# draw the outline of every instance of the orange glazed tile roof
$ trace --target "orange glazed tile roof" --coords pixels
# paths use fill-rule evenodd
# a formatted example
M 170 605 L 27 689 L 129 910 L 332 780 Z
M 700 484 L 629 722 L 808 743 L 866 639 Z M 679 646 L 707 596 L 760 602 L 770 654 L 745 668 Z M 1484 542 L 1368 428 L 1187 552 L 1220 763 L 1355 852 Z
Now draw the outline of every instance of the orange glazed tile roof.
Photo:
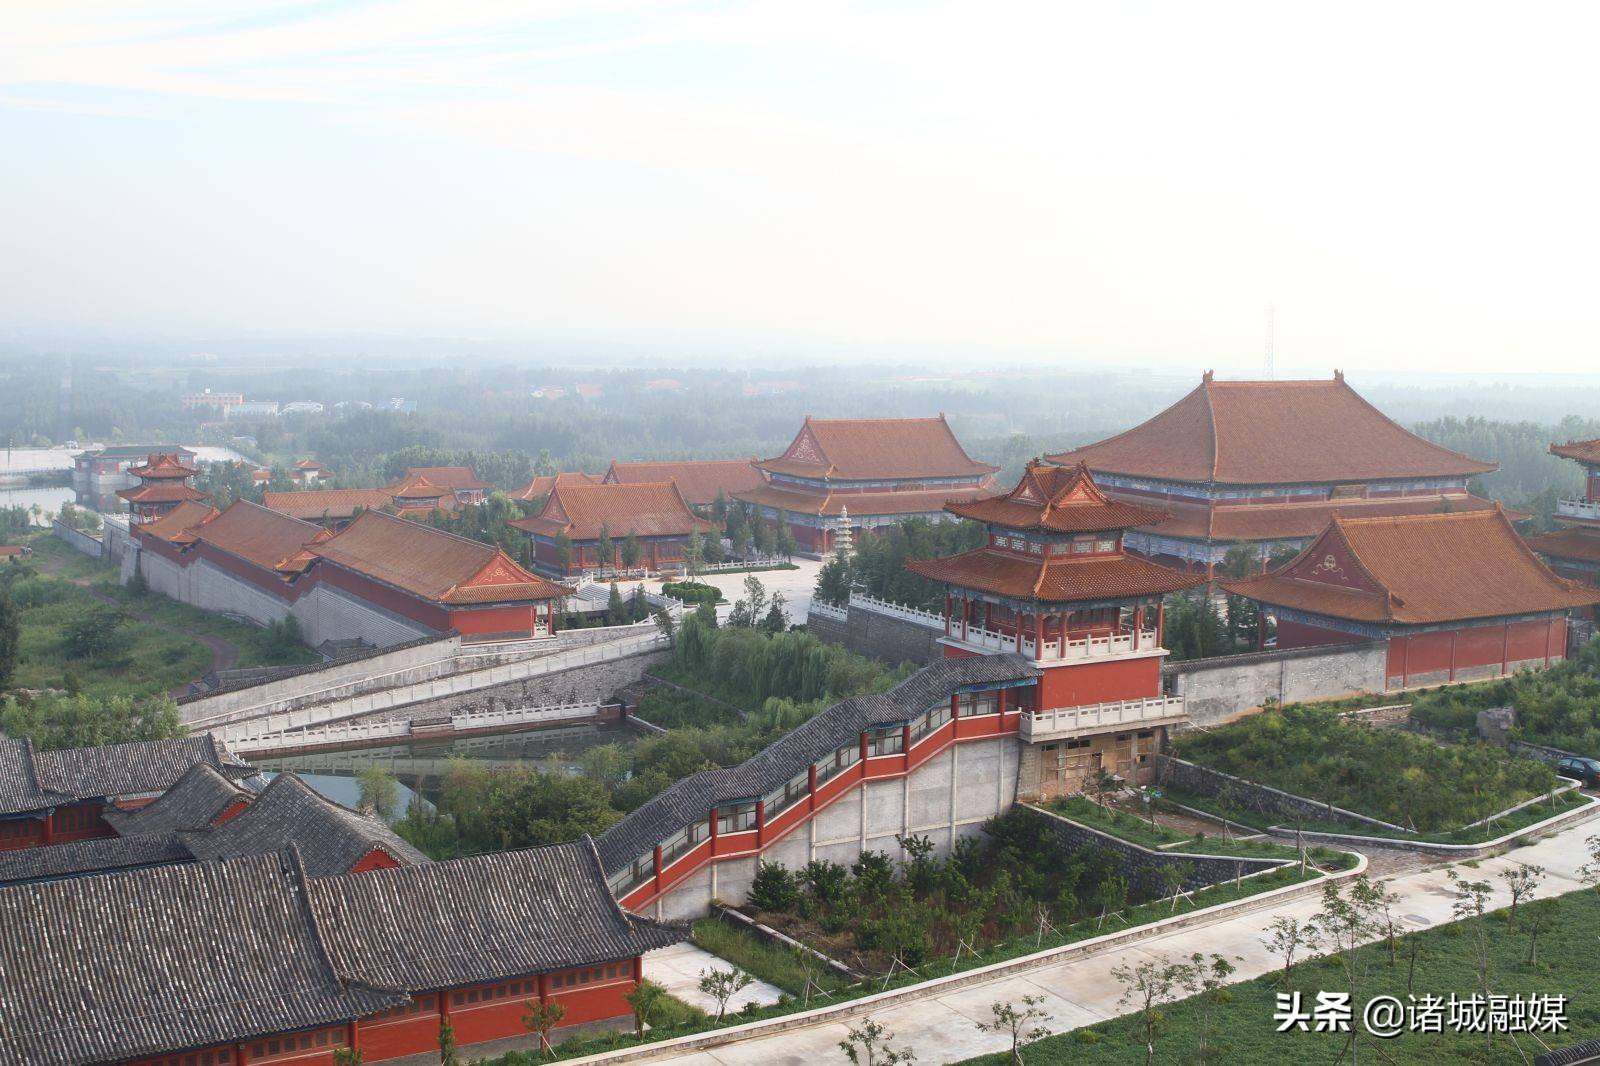
M 313 556 L 432 601 L 449 605 L 554 599 L 570 594 L 571 589 L 529 573 L 498 548 L 376 511 L 362 513 L 345 530 L 307 548 Z
M 1466 476 L 1490 472 L 1498 468 L 1424 440 L 1389 419 L 1350 388 L 1339 373 L 1330 381 L 1215 381 L 1208 371 L 1199 387 L 1153 418 L 1115 437 L 1049 458 L 1064 465 L 1085 461 L 1094 472 L 1186 482 L 1249 485 L 1357 482 L 1389 478 Z
M 836 517 L 847 507 L 852 516 L 935 513 L 944 510 L 953 500 L 958 502 L 982 498 L 989 489 L 981 485 L 930 490 L 893 492 L 832 492 L 825 494 L 810 493 L 769 483 L 756 489 L 740 493 L 735 497 L 744 502 L 802 514 Z
M 1600 439 L 1578 442 L 1569 442 L 1563 445 L 1552 444 L 1549 448 L 1551 454 L 1589 464 L 1600 464 Z
M 1576 560 L 1600 564 L 1600 532 L 1589 532 L 1579 529 L 1564 529 L 1547 534 L 1526 538 L 1527 545 L 1535 551 L 1553 558 Z
M 398 482 L 386 487 L 386 491 L 396 499 L 436 499 L 453 494 L 453 490 L 440 487 L 418 473 L 408 473 L 406 477 Z
M 907 571 L 953 586 L 1022 600 L 1055 603 L 1084 602 L 1160 595 L 1192 588 L 1204 582 L 1204 577 L 1186 574 L 1135 556 L 1123 555 L 1080 558 L 1071 557 L 1029 558 L 990 548 L 981 548 L 941 559 L 907 560 Z
M 755 459 L 720 460 L 625 462 L 613 461 L 603 480 L 607 483 L 629 483 L 675 481 L 689 504 L 704 506 L 714 503 L 719 491 L 728 499 L 738 492 L 763 486 L 767 480 L 754 465 Z
M 713 524 L 694 515 L 677 486 L 671 482 L 624 484 L 592 484 L 576 480 L 562 480 L 553 489 L 540 515 L 511 522 L 512 527 L 553 538 L 564 533 L 572 540 L 585 541 L 598 539 L 604 526 L 619 541 L 631 532 L 639 536 L 687 536 L 693 531 L 712 532 Z
M 272 510 L 298 518 L 309 520 L 350 518 L 359 508 L 373 510 L 393 505 L 393 498 L 385 489 L 333 489 L 300 491 L 267 491 L 262 494 L 263 504 Z
M 285 569 L 295 571 L 303 569 L 302 561 L 297 559 L 311 541 L 326 534 L 320 527 L 291 517 L 249 501 L 239 500 L 194 530 L 198 539 L 205 544 L 270 570 Z
M 1321 532 L 1335 515 L 1348 518 L 1386 517 L 1438 513 L 1445 499 L 1453 512 L 1468 512 L 1492 509 L 1494 503 L 1475 496 L 1462 495 L 1377 499 L 1362 498 L 1247 505 L 1213 505 L 1177 502 L 1165 503 L 1173 517 L 1146 530 L 1168 536 L 1219 541 L 1264 541 L 1312 537 Z M 1512 514 L 1514 521 L 1522 516 L 1518 512 Z
M 512 499 L 527 502 L 549 495 L 556 485 L 565 480 L 570 480 L 599 485 L 603 481 L 600 476 L 579 472 L 563 472 L 553 475 L 536 475 L 527 483 L 509 495 Z
M 206 495 L 193 487 L 174 480 L 158 480 L 143 483 L 135 487 L 118 490 L 115 495 L 132 503 L 155 503 L 205 500 Z
M 1069 533 L 1127 529 L 1157 523 L 1169 517 L 1168 511 L 1121 502 L 1108 497 L 1095 483 L 1086 466 L 1064 468 L 1035 461 L 1029 463 L 1018 483 L 1004 495 L 948 504 L 945 509 L 961 517 L 1014 529 Z
M 1552 573 L 1519 537 L 1503 512 L 1498 509 L 1477 512 L 1362 519 L 1334 518 L 1326 530 L 1294 560 L 1269 575 L 1221 583 L 1229 591 L 1267 604 L 1357 621 L 1428 624 L 1575 609 L 1600 603 L 1600 589 L 1587 589 Z
M 402 484 L 412 478 L 419 478 L 434 486 L 453 492 L 474 489 L 488 490 L 494 488 L 491 484 L 478 478 L 474 469 L 469 466 L 429 466 L 408 468 L 398 483 Z
M 140 524 L 136 527 L 140 536 L 152 537 L 176 544 L 183 545 L 193 543 L 197 538 L 196 528 L 221 513 L 209 505 L 195 501 L 183 501 L 166 514 L 155 520 Z
M 195 476 L 198 471 L 194 468 L 183 465 L 176 454 L 158 453 L 149 455 L 145 463 L 129 467 L 128 474 L 144 479 L 182 479 Z
M 941 415 L 935 418 L 824 420 L 807 417 L 799 433 L 783 455 L 755 463 L 758 467 L 771 472 L 805 477 L 850 480 L 907 479 L 980 476 L 993 473 L 999 468 L 970 459 Z
M 308 458 L 300 461 L 295 464 L 295 469 L 310 471 L 327 469 L 324 465 L 313 459 Z

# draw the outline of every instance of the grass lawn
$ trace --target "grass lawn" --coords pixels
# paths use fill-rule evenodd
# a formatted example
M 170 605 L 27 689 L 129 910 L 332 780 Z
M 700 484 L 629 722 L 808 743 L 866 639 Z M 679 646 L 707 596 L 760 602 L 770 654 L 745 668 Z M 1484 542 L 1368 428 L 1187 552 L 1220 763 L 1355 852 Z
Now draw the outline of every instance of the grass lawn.
M 1526 919 L 1519 928 L 1509 924 L 1504 910 L 1486 916 L 1491 959 L 1489 988 L 1498 995 L 1567 995 L 1567 1033 L 1539 1034 L 1553 1048 L 1600 1036 L 1600 973 L 1594 964 L 1594 946 L 1600 935 L 1600 895 L 1583 891 L 1556 898 L 1554 921 L 1538 938 L 1538 963 L 1528 965 L 1529 936 Z M 1346 1035 L 1308 1032 L 1276 1033 L 1273 1018 L 1279 975 L 1275 973 L 1230 987 L 1230 1001 L 1213 1007 L 1211 1061 L 1240 1066 L 1281 1066 L 1283 1062 L 1333 1063 Z M 1392 966 L 1381 943 L 1359 949 L 1356 968 L 1365 974 L 1355 998 L 1356 1010 L 1374 995 L 1387 994 L 1406 1002 L 1408 942 L 1416 940 L 1419 947 L 1412 990 L 1415 995 L 1468 996 L 1478 987 L 1475 960 L 1476 935 L 1466 922 L 1411 934 L 1400 941 L 1398 962 Z M 1446 1063 L 1521 1063 L 1546 1050 L 1530 1033 L 1516 1037 L 1526 1058 L 1502 1035 L 1486 1048 L 1483 1034 L 1405 1033 L 1394 1039 L 1363 1041 L 1358 1061 L 1435 1066 Z M 1025 1049 L 1028 1066 L 1140 1066 L 1146 1053 L 1135 1032 L 1135 1017 L 1127 1016 L 1070 1033 L 1057 1035 Z M 1200 1063 L 1198 1048 L 1202 1014 L 1198 998 L 1165 1006 L 1166 1028 L 1156 1047 L 1157 1063 Z M 1344 971 L 1336 959 L 1297 964 L 1293 986 L 1312 1002 L 1316 991 L 1344 991 Z M 1006 1055 L 968 1059 L 971 1064 L 1007 1063 Z
M 806 972 L 798 960 L 797 953 L 763 941 L 752 933 L 719 918 L 711 917 L 694 923 L 693 934 L 695 944 L 757 978 L 781 989 L 792 996 L 801 997 L 806 984 Z M 831 970 L 819 965 L 813 972 L 812 981 L 827 991 L 834 992 L 845 987 L 846 982 Z
M 1293 847 L 1275 841 L 1230 839 L 1201 833 L 1185 834 L 1171 828 L 1153 824 L 1128 812 L 1105 808 L 1080 795 L 1057 800 L 1045 805 L 1048 810 L 1093 828 L 1146 848 L 1173 853 L 1205 854 L 1238 857 L 1296 859 L 1298 854 Z M 1328 848 L 1316 847 L 1309 850 L 1312 860 L 1325 867 L 1343 869 L 1357 860 L 1347 853 Z
M 1024 936 L 991 946 L 975 955 L 965 955 L 958 966 L 946 958 L 932 960 L 919 967 L 917 975 L 900 974 L 889 980 L 886 987 L 891 989 L 981 967 L 1147 923 L 1250 896 L 1301 881 L 1298 871 L 1291 868 L 1248 878 L 1237 887 L 1230 881 L 1194 893 L 1192 902 L 1180 901 L 1174 911 L 1168 902 L 1156 902 L 1126 909 L 1121 922 L 1108 922 L 1100 929 L 1094 921 L 1080 922 L 1036 941 L 1035 936 Z M 574 1058 L 637 1045 L 642 1042 L 629 1033 L 574 1040 L 556 1048 L 556 1059 Z M 787 995 L 779 1004 L 725 1018 L 724 1025 L 785 1016 L 805 1009 L 799 1000 Z M 675 1026 L 660 1026 L 645 1038 L 645 1043 L 705 1031 L 716 1027 L 708 1017 Z M 885 982 L 879 977 L 863 985 L 848 986 L 827 1001 L 831 1005 L 885 989 Z M 1306 880 L 1320 878 L 1321 874 L 1309 873 Z M 763 965 L 751 957 L 752 965 Z
M 35 576 L 18 576 L 9 583 L 14 597 L 22 607 L 19 661 L 12 685 L 21 688 L 64 688 L 69 674 L 86 694 L 151 694 L 165 692 L 203 676 L 214 662 L 211 648 L 196 636 L 216 637 L 237 649 L 236 667 L 314 662 L 319 656 L 304 645 L 285 648 L 272 641 L 267 631 L 194 608 L 157 594 L 133 595 L 118 584 L 112 567 L 83 555 L 48 534 L 34 537 L 29 565 Z M 124 617 L 105 644 L 90 655 L 75 654 L 67 638 L 72 625 L 87 617 L 107 617 L 119 610 Z
M 1555 797 L 1553 801 L 1530 805 L 1492 823 L 1470 829 L 1456 829 L 1444 832 L 1407 834 L 1371 824 L 1352 821 L 1307 821 L 1301 824 L 1302 829 L 1308 831 L 1348 834 L 1386 839 L 1432 843 L 1471 844 L 1492 840 L 1583 805 L 1587 801 L 1576 789 Z M 1255 811 L 1231 805 L 1212 796 L 1201 795 L 1170 787 L 1164 787 L 1165 795 L 1174 802 L 1239 823 L 1264 830 L 1273 825 L 1293 825 L 1288 819 L 1269 817 Z

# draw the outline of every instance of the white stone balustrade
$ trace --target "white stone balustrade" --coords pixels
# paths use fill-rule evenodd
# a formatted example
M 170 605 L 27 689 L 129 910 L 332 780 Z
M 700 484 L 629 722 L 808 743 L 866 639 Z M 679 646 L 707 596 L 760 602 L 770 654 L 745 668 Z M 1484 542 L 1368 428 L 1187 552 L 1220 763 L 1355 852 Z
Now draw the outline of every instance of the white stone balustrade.
M 1063 661 L 1080 659 L 1111 658 L 1150 653 L 1159 650 L 1155 630 L 1139 631 L 1136 645 L 1133 633 L 1068 639 L 1063 647 L 1062 639 L 1046 640 L 1036 648 L 1036 641 L 1025 632 L 1021 642 L 1021 654 L 1035 661 Z M 958 625 L 953 625 L 949 640 L 987 651 L 1016 651 L 1018 647 L 1016 636 L 972 626 L 963 633 Z
M 1600 521 L 1600 501 L 1594 501 L 1578 498 L 1558 499 L 1556 510 L 1557 515 L 1596 521 Z
M 1031 742 L 1047 741 L 1118 728 L 1144 728 L 1181 721 L 1186 715 L 1183 696 L 1161 696 L 1047 710 L 1023 715 L 1020 725 L 1021 739 Z

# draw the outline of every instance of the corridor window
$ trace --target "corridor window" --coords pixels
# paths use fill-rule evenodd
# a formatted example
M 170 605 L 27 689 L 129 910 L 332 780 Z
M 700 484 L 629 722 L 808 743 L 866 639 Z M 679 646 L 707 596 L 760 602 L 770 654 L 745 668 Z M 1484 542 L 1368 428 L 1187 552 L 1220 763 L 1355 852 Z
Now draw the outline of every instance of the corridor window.
M 718 834 L 726 834 L 750 831 L 757 827 L 757 805 L 754 801 L 718 809 Z
M 960 698 L 960 716 L 964 718 L 991 715 L 999 713 L 999 694 L 996 690 L 976 693 L 963 693 Z
M 824 758 L 816 764 L 818 786 L 830 779 L 860 760 L 859 744 L 852 744 L 838 749 L 830 756 Z
M 898 726 L 872 730 L 868 734 L 868 751 L 869 757 L 883 756 L 899 754 L 903 751 L 903 728 Z
M 807 773 L 802 773 L 786 782 L 783 786 L 764 797 L 766 813 L 769 819 L 791 807 L 807 796 L 809 789 Z
M 914 743 L 943 726 L 950 720 L 951 714 L 950 706 L 946 703 L 928 710 L 914 725 L 912 731 L 912 739 Z

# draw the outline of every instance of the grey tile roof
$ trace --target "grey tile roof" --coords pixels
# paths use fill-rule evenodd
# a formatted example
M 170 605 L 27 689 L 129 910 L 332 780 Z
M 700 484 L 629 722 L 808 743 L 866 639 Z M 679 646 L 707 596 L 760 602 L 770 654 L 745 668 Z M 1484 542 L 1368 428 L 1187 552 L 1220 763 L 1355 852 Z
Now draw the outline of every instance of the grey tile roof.
M 626 958 L 685 939 L 686 933 L 625 913 L 612 898 L 590 838 L 575 842 L 310 881 L 308 894 L 336 967 L 379 986 L 411 990 L 444 988 L 582 964 Z
M 201 762 L 194 765 L 165 792 L 151 803 L 130 811 L 123 811 L 108 807 L 103 813 L 104 820 L 123 836 L 173 831 L 207 826 L 237 800 L 254 798 L 255 793 L 235 783 L 208 763 Z
M 169 740 L 137 742 L 99 747 L 36 752 L 30 741 L 0 738 L 0 815 L 33 811 L 81 799 L 165 791 L 196 763 L 205 762 L 231 778 L 250 777 L 256 772 L 226 750 L 210 733 Z
M 690 823 L 707 817 L 713 806 L 761 797 L 805 771 L 813 763 L 855 740 L 870 727 L 908 721 L 964 689 L 1037 679 L 1039 671 L 1019 655 L 1005 654 L 937 660 L 883 694 L 847 699 L 828 708 L 738 766 L 704 771 L 680 780 L 626 816 L 596 841 L 607 873 L 621 869 Z
M 294 773 L 282 773 L 244 811 L 220 825 L 180 831 L 179 837 L 198 860 L 215 861 L 242 855 L 275 852 L 293 843 L 299 850 L 308 875 L 315 878 L 343 874 L 374 849 L 381 849 L 403 866 L 430 861 L 381 821 L 351 810 L 319 794 Z
M 191 853 L 173 832 L 155 832 L 121 837 L 109 837 L 0 852 L 0 886 L 32 881 L 49 880 L 156 865 L 191 861 Z
M 306 904 L 304 876 L 293 853 L 254 856 L 225 863 L 191 864 L 0 889 L 0 1064 L 7 1066 L 78 1066 L 242 1040 L 261 1035 L 348 1021 L 404 1002 L 404 997 L 341 978 L 328 958 Z

